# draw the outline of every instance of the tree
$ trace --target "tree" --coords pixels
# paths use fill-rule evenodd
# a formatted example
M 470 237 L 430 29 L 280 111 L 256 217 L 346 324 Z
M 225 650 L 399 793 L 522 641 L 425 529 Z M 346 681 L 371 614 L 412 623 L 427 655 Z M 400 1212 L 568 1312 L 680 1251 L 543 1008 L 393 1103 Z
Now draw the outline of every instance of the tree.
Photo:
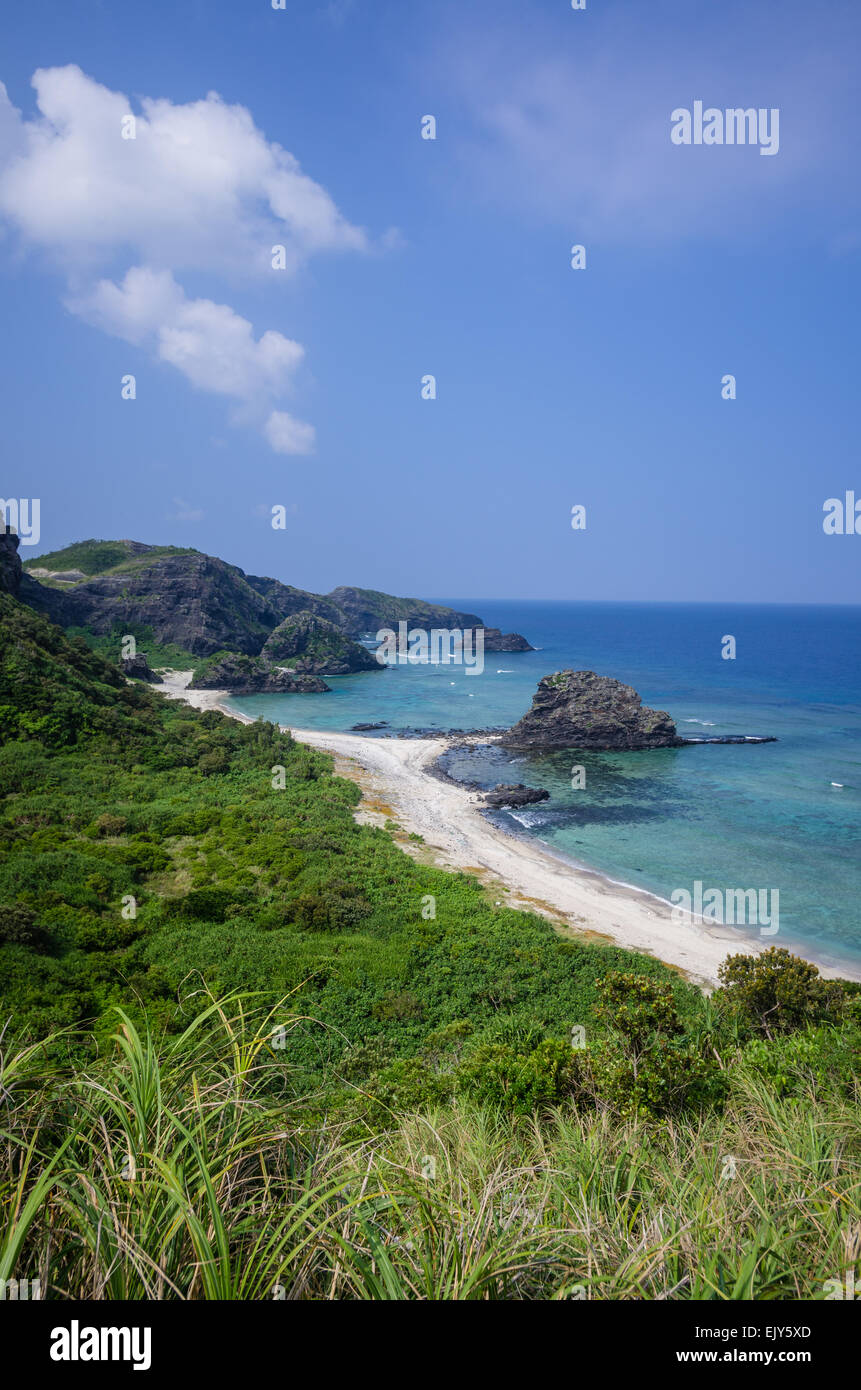
M 843 1015 L 848 996 L 841 981 L 824 981 L 815 966 L 782 948 L 772 947 L 759 956 L 737 955 L 729 957 L 718 971 L 722 986 L 715 996 L 716 1004 L 730 1017 L 734 1017 L 753 1032 L 769 1038 L 818 1022 L 836 1021 Z

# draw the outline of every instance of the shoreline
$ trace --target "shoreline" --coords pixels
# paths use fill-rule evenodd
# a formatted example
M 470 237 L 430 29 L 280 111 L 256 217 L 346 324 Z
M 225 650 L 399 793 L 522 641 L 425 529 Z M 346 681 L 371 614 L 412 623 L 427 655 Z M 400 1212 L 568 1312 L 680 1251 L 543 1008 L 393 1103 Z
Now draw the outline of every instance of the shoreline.
M 442 868 L 471 872 L 497 895 L 494 902 L 543 914 L 571 938 L 596 941 L 653 956 L 701 986 L 716 987 L 719 964 L 730 954 L 760 954 L 764 948 L 759 942 L 742 939 L 735 928 L 673 923 L 670 903 L 641 888 L 613 880 L 593 869 L 575 864 L 534 837 L 505 831 L 484 816 L 479 794 L 434 773 L 434 765 L 452 741 L 446 737 L 398 739 L 288 727 L 295 740 L 335 755 L 337 773 L 357 782 L 364 795 L 355 815 L 367 823 L 381 826 L 394 819 L 400 830 L 392 833 L 400 847 L 417 858 Z M 215 709 L 246 724 L 256 721 L 229 706 L 230 692 L 210 690 L 189 691 L 181 679 L 191 673 L 165 672 L 165 684 L 159 688 L 167 697 L 182 699 L 199 709 Z M 860 978 L 847 969 L 833 968 L 813 960 L 824 977 Z M 409 840 L 410 833 L 420 835 L 421 841 Z

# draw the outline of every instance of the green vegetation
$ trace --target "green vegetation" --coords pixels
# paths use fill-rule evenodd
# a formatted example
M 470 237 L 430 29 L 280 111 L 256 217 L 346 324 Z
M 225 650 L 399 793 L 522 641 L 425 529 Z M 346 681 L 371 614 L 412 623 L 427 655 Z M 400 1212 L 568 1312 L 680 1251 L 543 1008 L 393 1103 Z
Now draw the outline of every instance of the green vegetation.
M 157 1041 L 117 1014 L 115 1040 L 97 1060 L 70 1068 L 54 1048 L 4 1049 L 0 1070 L 4 1101 L 0 1190 L 0 1277 L 40 1277 L 45 1298 L 82 1291 L 87 1298 L 577 1300 L 581 1299 L 818 1300 L 857 1267 L 857 1143 L 857 1112 L 836 1094 L 823 1093 L 800 1075 L 797 1100 L 777 1099 L 752 1061 L 734 1066 L 725 1106 L 684 1123 L 649 1125 L 619 1119 L 609 1111 L 560 1106 L 522 1117 L 460 1099 L 390 1118 L 387 1129 L 348 1144 L 337 1127 L 310 1131 L 301 1125 L 301 1079 L 268 1043 L 275 1018 L 291 1033 L 302 1028 L 302 1017 L 238 998 L 217 1002 L 202 997 L 197 1017 L 179 1034 Z
M 119 541 L 106 541 L 92 539 L 71 544 L 59 550 L 41 555 L 25 562 L 24 569 L 30 571 L 39 567 L 54 571 L 78 570 L 88 577 L 104 574 L 122 572 L 147 567 L 159 559 L 173 555 L 197 553 L 191 548 L 167 546 L 142 546 L 135 542 Z
M 144 654 L 152 668 L 192 669 L 199 664 L 200 659 L 175 643 L 160 643 L 156 641 L 151 625 L 128 623 L 118 623 L 111 634 L 97 635 L 87 628 L 70 627 L 66 629 L 66 634 L 70 639 L 79 638 L 92 650 L 108 661 L 116 663 L 120 658 L 123 638 L 132 635 L 135 639 L 138 651 Z
M 234 670 L 250 680 L 265 675 L 267 669 L 258 657 L 235 652 L 221 648 L 210 656 L 202 658 L 196 656 L 189 658 L 192 671 L 191 686 L 195 688 L 205 687 L 211 676 L 226 661 L 230 661 Z
M 356 787 L 332 775 L 330 760 L 263 722 L 247 726 L 165 700 L 10 598 L 0 595 L 0 773 L 6 795 L 0 819 L 0 1066 L 0 1279 L 38 1271 L 52 1296 L 265 1298 L 280 1283 L 290 1297 L 568 1298 L 588 1297 L 811 1298 L 858 1254 L 858 1098 L 853 1066 L 861 1039 L 858 990 L 829 982 L 784 951 L 731 959 L 711 1001 L 654 959 L 562 938 L 541 917 L 491 905 L 477 880 L 415 863 L 383 831 L 355 823 Z

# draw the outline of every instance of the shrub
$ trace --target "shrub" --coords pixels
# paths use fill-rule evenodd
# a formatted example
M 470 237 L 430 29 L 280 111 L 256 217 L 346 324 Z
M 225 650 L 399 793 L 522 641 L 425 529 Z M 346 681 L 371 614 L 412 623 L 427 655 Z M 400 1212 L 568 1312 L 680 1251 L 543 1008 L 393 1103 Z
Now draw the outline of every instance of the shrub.
M 574 1074 L 574 1054 L 569 1045 L 557 1040 L 545 1039 L 529 1050 L 519 1050 L 509 1042 L 481 1043 L 456 1072 L 458 1087 L 475 1102 L 515 1113 L 527 1114 L 541 1107 L 559 1103 L 571 1090 Z
M 726 1092 L 726 1078 L 716 1057 L 704 1054 L 697 1042 L 685 1036 L 685 1028 L 677 1010 L 672 986 L 623 971 L 609 976 L 600 986 L 601 1002 L 595 1013 L 606 1026 L 609 1034 L 590 1052 L 578 1052 L 575 1065 L 575 1095 L 580 1103 L 606 1104 L 623 1117 L 672 1115 L 690 1107 L 719 1102 Z
M 767 1079 L 771 1088 L 778 1097 L 805 1097 L 812 1092 L 833 1094 L 850 1100 L 853 1096 L 857 1085 L 858 1058 L 861 1054 L 861 1033 L 857 1026 L 846 1024 L 841 1029 L 828 1026 L 810 1027 L 770 1040 L 760 1037 L 751 1040 L 744 1049 L 743 1061 Z
M 127 828 L 128 822 L 125 816 L 106 812 L 99 816 L 93 823 L 93 832 L 100 837 L 116 837 L 122 835 Z
M 198 761 L 198 768 L 206 776 L 223 774 L 229 770 L 230 760 L 228 753 L 224 749 L 218 748 L 203 754 Z
M 387 994 L 373 1006 L 372 1013 L 374 1018 L 383 1021 L 389 1021 L 393 1020 L 401 1022 L 419 1018 L 423 1015 L 423 1006 L 420 1000 L 410 991 L 403 990 L 398 992 L 393 991 Z
M 722 987 L 714 997 L 719 1010 L 752 1032 L 770 1038 L 817 1022 L 838 1020 L 846 1008 L 848 996 L 841 982 L 824 980 L 814 965 L 781 948 L 772 947 L 760 956 L 740 955 L 729 957 L 718 969 Z
M 357 887 L 349 883 L 333 880 L 320 888 L 302 893 L 291 900 L 289 907 L 293 922 L 302 931 L 317 932 L 350 930 L 371 912 L 371 908 Z
M 36 913 L 23 905 L 0 905 L 0 943 L 4 944 L 25 946 L 35 951 L 44 950 L 48 943 L 48 937 L 43 928 L 36 924 Z
M 234 894 L 229 890 L 216 887 L 206 887 L 192 890 L 181 898 L 171 900 L 167 906 L 169 916 L 177 918 L 188 918 L 222 923 L 238 905 Z
M 0 783 L 7 793 L 17 793 L 47 787 L 56 780 L 51 761 L 42 745 L 34 741 L 17 740 L 5 744 L 0 750 Z M 7 731 L 3 721 L 3 710 L 12 708 L 3 706 L 0 710 L 0 736 Z

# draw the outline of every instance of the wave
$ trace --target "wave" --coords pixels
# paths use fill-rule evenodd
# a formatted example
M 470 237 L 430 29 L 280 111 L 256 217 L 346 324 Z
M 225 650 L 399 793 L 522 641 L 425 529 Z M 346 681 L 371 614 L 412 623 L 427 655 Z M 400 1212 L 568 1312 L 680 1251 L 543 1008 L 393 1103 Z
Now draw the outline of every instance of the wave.
M 509 810 L 508 815 L 520 824 L 526 829 L 532 829 L 536 827 L 545 824 L 547 818 L 540 813 L 524 811 L 518 812 Z

